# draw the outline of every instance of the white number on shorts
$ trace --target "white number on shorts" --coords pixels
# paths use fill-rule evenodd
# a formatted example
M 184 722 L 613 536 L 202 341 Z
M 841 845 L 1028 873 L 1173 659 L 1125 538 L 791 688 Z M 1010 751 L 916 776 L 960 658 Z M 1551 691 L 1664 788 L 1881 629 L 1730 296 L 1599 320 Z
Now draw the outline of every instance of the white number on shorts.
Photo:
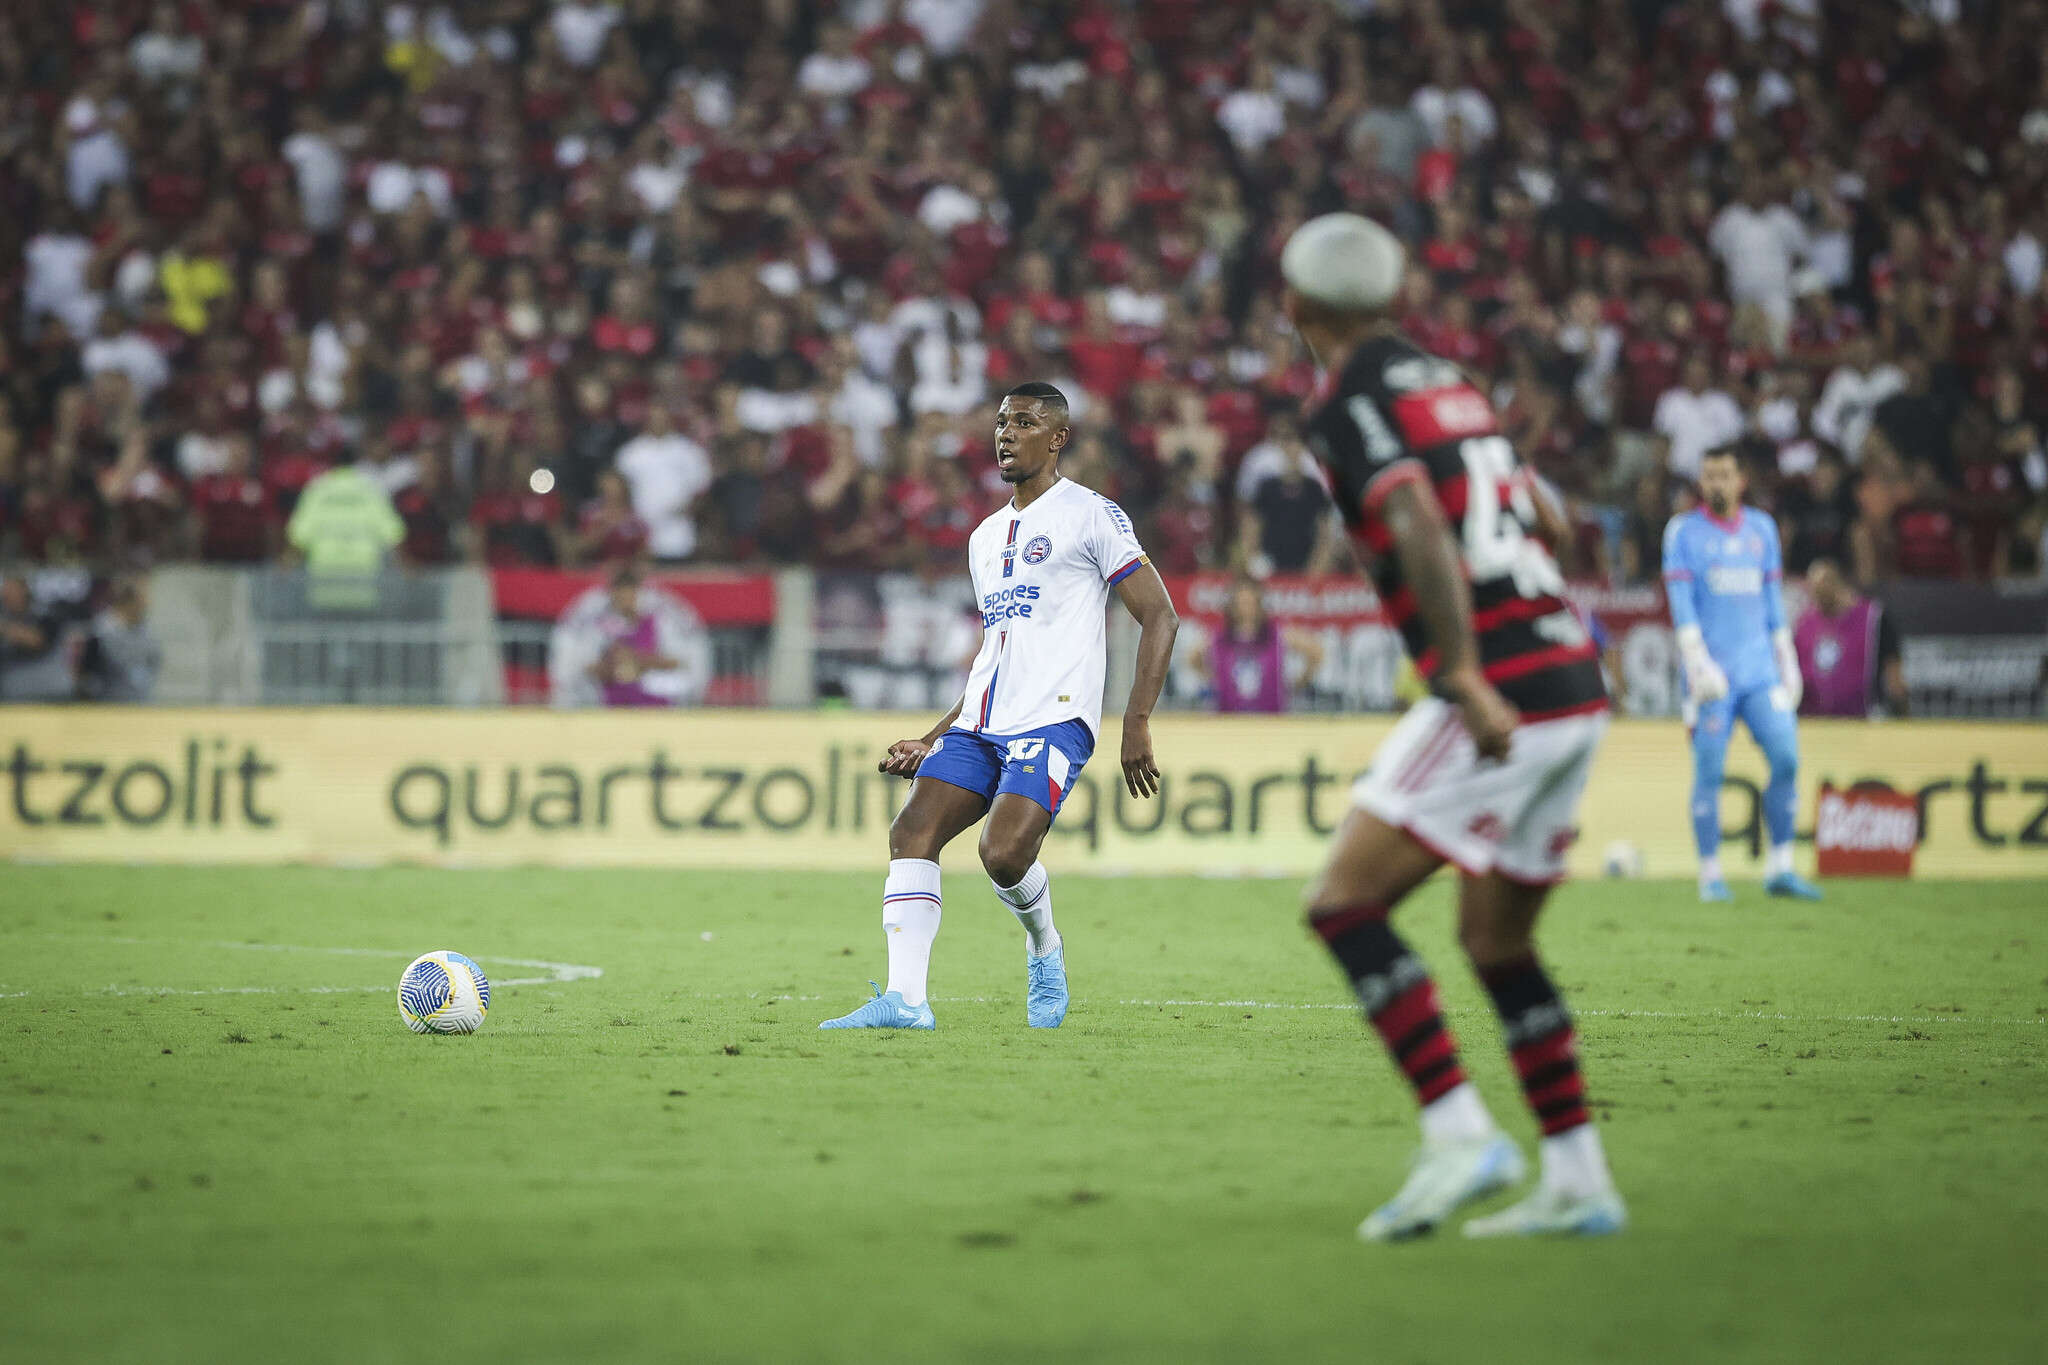
M 1467 471 L 1468 491 L 1463 527 L 1463 550 L 1471 580 L 1477 584 L 1511 576 L 1523 597 L 1561 592 L 1565 584 L 1555 562 L 1541 545 L 1525 536 L 1525 526 L 1534 522 L 1536 515 L 1531 494 L 1525 482 L 1518 478 L 1513 448 L 1503 436 L 1468 437 L 1458 447 Z M 1508 487 L 1508 516 L 1502 513 L 1499 488 Z

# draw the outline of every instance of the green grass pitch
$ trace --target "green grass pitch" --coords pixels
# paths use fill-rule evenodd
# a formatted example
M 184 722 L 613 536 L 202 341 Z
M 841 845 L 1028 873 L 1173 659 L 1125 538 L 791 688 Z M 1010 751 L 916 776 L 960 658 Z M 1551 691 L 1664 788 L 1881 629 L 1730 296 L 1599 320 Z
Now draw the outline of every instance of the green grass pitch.
M 1773 902 L 1744 887 L 1733 905 L 1704 907 L 1676 883 L 1580 884 L 1559 894 L 1544 941 L 1579 1015 L 1590 1088 L 1635 1224 L 1625 1237 L 1590 1243 L 1360 1245 L 1351 1229 L 1401 1179 L 1414 1135 L 1411 1104 L 1300 922 L 1293 883 L 1054 878 L 1077 1004 L 1057 1033 L 1023 1027 L 1021 935 L 963 858 L 935 956 L 936 1035 L 819 1034 L 882 970 L 875 876 L 0 867 L 0 1359 L 12 1361 L 1225 1361 L 2020 1361 L 2048 1352 L 2048 925 L 2038 884 L 1836 885 L 1823 906 Z M 1437 967 L 1470 1068 L 1511 1131 L 1532 1136 L 1479 991 L 1451 950 L 1448 887 L 1435 884 L 1400 921 Z M 411 955 L 443 946 L 476 956 L 498 984 L 487 1028 L 472 1038 L 417 1038 L 399 1023 L 392 988 Z

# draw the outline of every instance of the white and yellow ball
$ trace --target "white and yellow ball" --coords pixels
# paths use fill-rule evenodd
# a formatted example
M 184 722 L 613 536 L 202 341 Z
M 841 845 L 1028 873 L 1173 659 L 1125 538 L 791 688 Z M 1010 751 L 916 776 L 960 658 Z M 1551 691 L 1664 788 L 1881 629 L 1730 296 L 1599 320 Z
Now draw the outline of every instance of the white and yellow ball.
M 481 967 L 469 957 L 451 950 L 437 950 L 418 957 L 405 969 L 397 989 L 401 1018 L 415 1033 L 471 1034 L 484 1023 L 490 1000 L 490 985 Z

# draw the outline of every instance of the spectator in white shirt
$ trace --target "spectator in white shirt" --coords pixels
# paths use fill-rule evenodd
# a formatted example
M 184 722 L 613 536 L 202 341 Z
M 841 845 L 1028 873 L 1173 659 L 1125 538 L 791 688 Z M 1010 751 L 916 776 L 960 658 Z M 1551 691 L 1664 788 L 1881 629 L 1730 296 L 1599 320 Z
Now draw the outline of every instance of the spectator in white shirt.
M 870 377 L 860 366 L 851 338 L 837 337 L 822 363 L 819 390 L 824 410 L 833 422 L 846 426 L 852 432 L 856 451 L 865 466 L 878 468 L 884 460 L 886 438 L 898 425 L 899 409 L 895 391 Z
M 1878 404 L 1906 388 L 1906 376 L 1896 365 L 1877 363 L 1874 343 L 1868 334 L 1858 333 L 1847 343 L 1842 364 L 1829 374 L 1811 420 L 1816 433 L 1835 445 L 1853 466 L 1861 461 Z
M 962 50 L 978 25 L 985 7 L 985 0 L 905 0 L 901 11 L 903 20 L 921 33 L 930 52 L 936 56 L 950 56 Z
M 904 298 L 887 315 L 888 324 L 900 338 L 916 333 L 943 335 L 949 319 L 961 337 L 972 337 L 980 332 L 980 313 L 971 301 L 951 291 L 935 269 L 927 267 L 920 274 L 917 292 Z
M 1298 422 L 1285 411 L 1275 413 L 1268 424 L 1267 437 L 1248 450 L 1238 468 L 1234 488 L 1237 500 L 1249 504 L 1260 485 L 1270 478 L 1281 477 L 1297 466 L 1304 468 L 1309 477 L 1327 490 L 1328 479 L 1321 466 L 1310 457 L 1300 435 Z
M 798 69 L 797 82 L 800 89 L 811 97 L 830 100 L 843 100 L 864 90 L 872 79 L 870 63 L 853 50 L 851 33 L 843 23 L 827 23 L 820 28 L 820 47 L 808 55 Z
M 1667 468 L 1675 475 L 1689 481 L 1697 478 L 1705 453 L 1738 440 L 1746 429 L 1743 410 L 1727 392 L 1711 387 L 1712 373 L 1705 353 L 1695 352 L 1685 360 L 1680 385 L 1665 391 L 1658 400 L 1653 413 L 1652 428 L 1667 441 Z
M 66 184 L 72 205 L 81 210 L 92 210 L 106 186 L 129 179 L 130 157 L 119 127 L 128 112 L 105 77 L 97 75 L 65 108 L 64 131 L 68 146 L 66 152 Z
M 308 227 L 317 232 L 330 232 L 340 227 L 346 202 L 348 163 L 329 133 L 320 107 L 309 100 L 296 103 L 297 130 L 282 143 L 282 157 L 293 167 L 302 215 Z
M 1808 252 L 1805 228 L 1788 207 L 1770 202 L 1764 177 L 1753 171 L 1744 175 L 1740 200 L 1721 211 L 1710 228 L 1709 244 L 1725 268 L 1733 304 L 1755 303 L 1770 321 L 1772 349 L 1782 352 L 1792 317 L 1793 277 L 1797 262 Z
M 987 346 L 963 332 L 949 314 L 941 331 L 922 333 L 912 352 L 916 378 L 909 397 L 914 414 L 939 412 L 962 417 L 983 403 L 987 381 Z
M 1431 143 L 1436 146 L 1448 146 L 1455 130 L 1460 151 L 1470 151 L 1483 147 L 1493 140 L 1497 127 L 1497 118 L 1493 105 L 1486 95 L 1470 84 L 1458 84 L 1456 57 L 1446 54 L 1437 61 L 1431 83 L 1418 88 L 1409 105 L 1422 123 Z
M 379 161 L 371 170 L 365 185 L 365 197 L 372 210 L 378 214 L 395 215 L 408 209 L 416 196 L 424 196 L 438 218 L 447 218 L 453 213 L 454 205 L 452 185 L 446 172 L 432 165 L 413 166 L 396 159 Z
M 1251 62 L 1245 88 L 1234 91 L 1223 99 L 1216 109 L 1217 121 L 1240 154 L 1254 155 L 1286 130 L 1286 115 L 1284 102 L 1276 90 L 1271 65 L 1262 58 L 1254 58 Z
M 127 376 L 139 401 L 145 403 L 168 382 L 170 371 L 164 354 L 140 333 L 128 328 L 124 317 L 111 309 L 103 312 L 98 321 L 98 334 L 83 347 L 82 367 L 86 375 L 93 376 L 109 371 L 117 371 Z
M 1105 302 L 1111 320 L 1120 327 L 1156 335 L 1165 329 L 1168 316 L 1168 296 L 1161 287 L 1158 268 L 1151 258 L 1140 256 L 1134 261 L 1127 280 L 1106 290 Z
M 550 17 L 550 26 L 563 57 L 574 66 L 587 69 L 595 65 L 610 31 L 620 18 L 618 6 L 606 3 L 586 3 L 582 0 L 558 0 Z
M 204 45 L 196 35 L 184 32 L 177 5 L 165 0 L 160 0 L 152 9 L 149 28 L 135 37 L 128 46 L 128 59 L 131 67 L 144 82 L 154 85 L 172 85 L 179 88 L 176 98 L 181 108 L 184 102 L 184 87 L 196 81 L 204 60 Z
M 77 229 L 67 211 L 53 215 L 51 223 L 29 240 L 23 254 L 27 272 L 24 303 L 27 320 L 46 315 L 60 317 L 77 337 L 91 334 L 102 303 L 100 296 L 88 286 L 87 272 L 94 254 L 91 241 Z
M 649 549 L 656 559 L 671 561 L 689 558 L 696 548 L 697 532 L 691 508 L 712 483 L 712 466 L 708 455 L 701 445 L 676 431 L 669 411 L 658 403 L 650 407 L 643 432 L 621 446 L 615 458 L 616 469 L 627 481 L 635 514 L 649 527 Z

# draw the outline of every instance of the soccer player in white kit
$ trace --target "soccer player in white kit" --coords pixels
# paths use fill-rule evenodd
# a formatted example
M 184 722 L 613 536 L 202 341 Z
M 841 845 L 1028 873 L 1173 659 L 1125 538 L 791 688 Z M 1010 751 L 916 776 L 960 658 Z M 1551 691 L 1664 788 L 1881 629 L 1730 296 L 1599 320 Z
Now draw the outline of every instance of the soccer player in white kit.
M 1125 514 L 1112 501 L 1059 475 L 1058 456 L 1070 438 L 1067 401 L 1055 386 L 1033 382 L 1012 389 L 999 406 L 995 428 L 998 470 L 1014 496 L 971 534 L 968 549 L 970 570 L 986 633 L 960 700 L 922 739 L 896 741 L 879 765 L 882 772 L 915 778 L 910 796 L 892 825 L 882 915 L 889 956 L 888 987 L 852 1012 L 820 1028 L 936 1028 L 927 993 L 928 963 L 941 918 L 940 850 L 986 814 L 978 852 L 996 894 L 1018 918 L 1027 935 L 1027 1024 L 1057 1028 L 1066 1015 L 1069 998 L 1062 939 L 1054 924 L 1048 875 L 1037 856 L 1053 820 L 1096 743 L 1105 678 L 1107 598 L 1112 588 L 1141 626 L 1136 672 L 1122 722 L 1122 778 L 1133 797 L 1151 797 L 1159 784 L 1148 720 L 1163 686 L 1179 621 L 1164 584 L 1145 555 Z

